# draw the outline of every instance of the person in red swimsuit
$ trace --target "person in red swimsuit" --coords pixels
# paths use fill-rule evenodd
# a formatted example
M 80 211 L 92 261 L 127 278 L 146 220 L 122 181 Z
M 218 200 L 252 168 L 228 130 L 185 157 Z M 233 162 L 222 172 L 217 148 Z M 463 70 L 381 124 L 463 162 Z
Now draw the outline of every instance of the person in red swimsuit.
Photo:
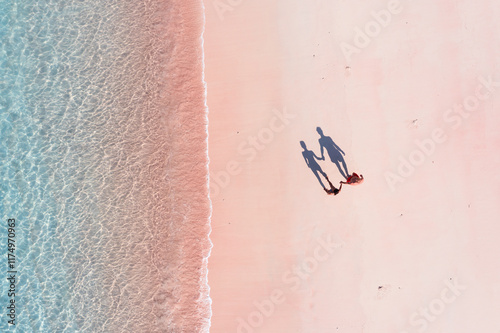
M 346 182 L 341 181 L 340 183 L 343 184 L 353 185 L 357 185 L 361 184 L 364 180 L 364 179 L 363 175 L 358 175 L 355 173 L 352 174 L 352 175 L 348 177 Z

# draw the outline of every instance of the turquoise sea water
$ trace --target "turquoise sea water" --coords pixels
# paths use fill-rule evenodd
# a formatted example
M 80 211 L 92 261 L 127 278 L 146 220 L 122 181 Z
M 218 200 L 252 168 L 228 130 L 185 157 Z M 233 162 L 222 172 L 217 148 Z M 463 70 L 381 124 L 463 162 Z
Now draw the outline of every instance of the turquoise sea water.
M 173 39 L 168 40 L 168 19 L 175 21 L 175 16 L 169 16 L 169 5 L 140 1 L 66 0 L 26 1 L 0 0 L 0 182 L 1 222 L 0 229 L 1 261 L 0 332 L 181 332 L 175 311 L 182 302 L 183 294 L 178 267 L 187 260 L 184 249 L 185 208 L 177 208 L 182 201 L 172 174 L 175 166 L 170 160 L 180 144 L 176 140 L 177 109 L 164 90 L 172 87 L 165 79 L 165 63 L 172 57 Z M 7 279 L 7 221 L 15 218 L 16 325 L 8 325 L 9 283 Z M 201 216 L 208 216 L 208 202 L 202 208 Z M 206 306 L 207 300 L 199 299 L 195 307 Z M 167 32 L 162 36 L 157 35 L 161 24 Z M 201 242 L 206 255 L 208 238 Z M 203 170 L 205 165 L 203 159 L 196 164 Z M 195 264 L 201 266 L 201 256 Z M 202 236 L 208 231 L 203 226 Z M 202 140 L 196 144 L 203 148 Z

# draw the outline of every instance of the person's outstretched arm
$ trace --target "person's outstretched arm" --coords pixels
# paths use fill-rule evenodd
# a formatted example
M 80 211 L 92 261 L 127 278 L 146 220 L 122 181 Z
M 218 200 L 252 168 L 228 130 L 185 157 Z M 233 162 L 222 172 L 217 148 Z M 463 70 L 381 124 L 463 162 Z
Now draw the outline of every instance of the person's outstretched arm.
M 320 140 L 319 144 L 320 142 L 320 150 L 321 156 L 320 160 L 324 160 L 325 159 L 324 156 L 324 146 L 321 142 Z
M 332 141 L 336 149 L 339 150 L 345 157 L 345 154 L 343 150 L 337 145 L 336 144 L 336 143 Z

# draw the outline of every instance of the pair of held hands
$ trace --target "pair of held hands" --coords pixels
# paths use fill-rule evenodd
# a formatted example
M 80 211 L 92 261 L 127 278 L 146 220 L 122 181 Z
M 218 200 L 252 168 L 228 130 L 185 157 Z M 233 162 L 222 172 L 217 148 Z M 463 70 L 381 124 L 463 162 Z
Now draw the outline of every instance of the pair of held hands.
M 324 161 L 325 159 L 324 155 L 323 155 L 317 159 L 320 160 Z M 345 155 L 346 154 L 342 151 L 339 151 L 341 152 L 344 157 Z

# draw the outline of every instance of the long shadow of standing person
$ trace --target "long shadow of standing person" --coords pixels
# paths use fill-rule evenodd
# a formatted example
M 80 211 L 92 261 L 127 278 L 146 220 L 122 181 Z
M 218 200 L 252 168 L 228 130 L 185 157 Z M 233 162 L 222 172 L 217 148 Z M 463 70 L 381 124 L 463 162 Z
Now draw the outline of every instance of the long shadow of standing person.
M 327 190 L 326 189 L 319 175 L 320 172 L 323 176 L 324 176 L 327 181 L 329 179 L 328 178 L 325 172 L 324 173 L 320 166 L 316 161 L 316 159 L 320 160 L 321 158 L 317 157 L 315 153 L 312 151 L 307 149 L 307 147 L 304 141 L 300 141 L 301 146 L 304 150 L 302 154 L 307 165 L 312 171 L 317 178 L 323 188 L 323 189 Z M 324 156 L 322 159 L 324 160 Z
M 322 129 L 319 127 L 317 127 L 317 131 L 320 136 L 319 142 L 321 150 L 321 158 L 319 159 L 324 159 L 324 149 L 326 149 L 331 161 L 336 164 L 338 169 L 344 178 L 347 179 L 349 175 L 345 161 L 342 155 L 346 156 L 345 155 L 344 151 L 339 147 L 335 144 L 331 137 L 327 136 L 324 136 Z M 341 168 L 340 163 L 342 164 L 343 168 Z

